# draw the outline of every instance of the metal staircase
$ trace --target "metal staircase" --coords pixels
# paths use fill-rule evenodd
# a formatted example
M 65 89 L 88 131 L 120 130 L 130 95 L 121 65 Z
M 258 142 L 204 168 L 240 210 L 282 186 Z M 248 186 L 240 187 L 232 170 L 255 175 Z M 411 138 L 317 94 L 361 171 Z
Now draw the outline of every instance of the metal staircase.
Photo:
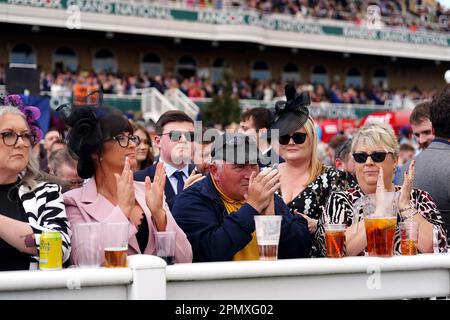
M 171 110 L 179 110 L 184 112 L 195 121 L 200 108 L 178 89 L 173 89 L 167 90 L 165 96 L 155 88 L 149 88 L 142 91 L 142 99 L 141 106 L 143 118 L 147 121 L 151 120 L 156 123 L 160 116 L 164 113 Z

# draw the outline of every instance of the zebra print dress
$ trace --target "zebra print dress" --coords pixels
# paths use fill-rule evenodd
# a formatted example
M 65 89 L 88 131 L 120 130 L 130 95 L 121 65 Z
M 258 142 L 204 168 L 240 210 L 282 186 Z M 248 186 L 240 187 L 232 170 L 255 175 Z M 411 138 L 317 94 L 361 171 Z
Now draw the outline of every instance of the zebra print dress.
M 39 253 L 40 245 L 40 236 L 42 232 L 51 231 L 58 231 L 62 237 L 63 262 L 66 262 L 70 256 L 71 232 L 68 220 L 66 214 L 65 207 L 61 191 L 61 187 L 57 184 L 45 182 L 39 182 L 34 190 L 22 185 L 19 189 L 19 196 L 27 217 L 29 224 L 33 231 L 35 238 L 36 246 Z M 36 269 L 39 261 L 39 256 L 30 256 L 30 269 Z
M 325 212 L 319 219 L 315 240 L 320 256 L 326 256 L 324 223 L 329 221 L 333 223 L 346 224 L 349 228 L 354 222 L 354 218 L 353 207 L 357 200 L 361 198 L 364 194 L 358 185 L 353 188 L 343 191 L 334 192 L 327 201 Z M 437 208 L 430 195 L 425 191 L 418 189 L 413 189 L 411 193 L 411 199 L 413 207 L 419 211 L 423 218 L 433 225 L 433 229 L 437 231 L 436 246 L 435 251 L 443 252 L 447 252 L 447 230 L 440 213 Z M 401 255 L 400 234 L 399 229 L 397 226 L 395 235 L 394 254 Z M 403 220 L 398 212 L 397 221 L 399 222 Z M 363 216 L 361 208 L 359 216 L 359 223 Z M 396 191 L 401 191 L 401 186 L 395 186 Z M 364 256 L 365 251 L 359 254 Z

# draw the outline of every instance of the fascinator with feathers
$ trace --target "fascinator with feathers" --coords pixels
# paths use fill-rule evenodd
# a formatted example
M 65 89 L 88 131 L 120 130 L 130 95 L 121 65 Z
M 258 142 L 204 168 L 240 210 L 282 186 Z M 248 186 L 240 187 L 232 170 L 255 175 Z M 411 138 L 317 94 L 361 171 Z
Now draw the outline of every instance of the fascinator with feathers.
M 307 107 L 310 105 L 310 97 L 307 91 L 297 92 L 294 86 L 290 85 L 286 85 L 285 88 L 286 101 L 278 101 L 275 105 L 275 120 L 270 129 L 278 129 L 280 136 L 292 133 L 304 126 L 309 116 L 309 111 Z
M 37 122 L 41 115 L 40 108 L 33 106 L 26 106 L 23 102 L 22 98 L 18 95 L 14 94 L 8 95 L 0 94 L 0 106 L 8 106 L 17 107 L 25 116 L 27 122 L 30 128 L 31 132 L 35 138 L 35 143 L 38 143 L 43 137 L 43 133 L 39 126 Z

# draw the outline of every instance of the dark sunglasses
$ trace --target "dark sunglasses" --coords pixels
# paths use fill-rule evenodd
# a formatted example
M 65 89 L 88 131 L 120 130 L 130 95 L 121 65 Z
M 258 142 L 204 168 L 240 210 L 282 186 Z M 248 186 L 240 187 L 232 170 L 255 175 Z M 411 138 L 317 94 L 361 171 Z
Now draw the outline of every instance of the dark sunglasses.
M 298 132 L 295 133 L 291 135 L 287 134 L 288 135 L 283 135 L 279 137 L 279 143 L 282 145 L 288 145 L 291 139 L 292 138 L 295 144 L 302 144 L 305 142 L 307 135 L 306 133 Z
M 389 152 L 373 152 L 372 154 L 368 154 L 364 152 L 359 152 L 361 153 L 353 153 L 353 157 L 356 163 L 365 163 L 369 156 L 374 162 L 378 163 L 382 162 L 385 160 L 386 156 Z
M 185 139 L 189 142 L 195 141 L 194 140 L 194 132 L 192 131 L 179 131 L 175 130 L 161 135 L 169 135 L 170 140 L 176 142 L 180 141 L 182 135 L 184 135 Z

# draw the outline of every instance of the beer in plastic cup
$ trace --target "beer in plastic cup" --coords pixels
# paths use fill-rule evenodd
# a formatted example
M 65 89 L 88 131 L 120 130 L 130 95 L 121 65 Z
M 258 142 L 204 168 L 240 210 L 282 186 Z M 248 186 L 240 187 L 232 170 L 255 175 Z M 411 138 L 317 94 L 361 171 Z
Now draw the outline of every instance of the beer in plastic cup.
M 399 223 L 399 227 L 401 239 L 401 251 L 402 255 L 416 255 L 418 252 L 418 236 L 419 226 L 417 222 L 413 221 L 407 221 Z
M 105 223 L 103 226 L 103 231 L 105 267 L 112 268 L 127 267 L 127 255 L 128 247 L 129 227 L 129 223 L 125 222 L 120 222 L 116 223 Z
M 255 225 L 257 240 L 259 251 L 260 260 L 278 260 L 278 249 L 280 234 L 282 217 L 278 215 L 262 215 L 260 216 L 255 216 Z
M 324 224 L 325 234 L 326 256 L 330 258 L 342 258 L 345 254 L 344 255 L 345 245 L 345 238 L 346 224 Z

